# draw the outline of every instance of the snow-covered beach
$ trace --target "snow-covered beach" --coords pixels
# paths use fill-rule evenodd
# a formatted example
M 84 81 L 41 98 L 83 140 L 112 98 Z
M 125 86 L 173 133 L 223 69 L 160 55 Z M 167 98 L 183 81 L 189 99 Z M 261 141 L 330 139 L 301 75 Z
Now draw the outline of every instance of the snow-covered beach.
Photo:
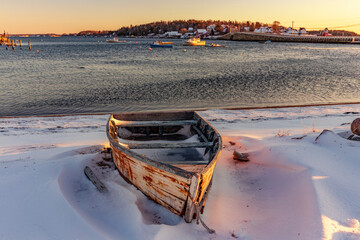
M 360 239 L 360 141 L 353 141 L 343 138 L 350 130 L 351 121 L 360 116 L 360 105 L 339 105 L 332 106 L 247 110 L 210 110 L 199 113 L 221 133 L 224 142 L 222 154 L 215 170 L 213 185 L 202 217 L 208 226 L 216 230 L 216 234 L 209 234 L 202 226 L 195 223 L 187 224 L 182 219 L 148 199 L 133 186 L 125 182 L 113 167 L 104 148 L 109 144 L 104 130 L 109 115 L 85 115 L 50 117 L 0 118 L 0 239 L 244 239 L 248 240 L 267 239 L 287 240 L 296 239 Z M 105 194 L 99 192 L 83 173 L 84 165 L 91 165 L 101 177 L 110 192 Z M 234 150 L 249 154 L 250 162 L 240 162 L 232 159 Z M 325 129 L 331 130 L 319 135 Z

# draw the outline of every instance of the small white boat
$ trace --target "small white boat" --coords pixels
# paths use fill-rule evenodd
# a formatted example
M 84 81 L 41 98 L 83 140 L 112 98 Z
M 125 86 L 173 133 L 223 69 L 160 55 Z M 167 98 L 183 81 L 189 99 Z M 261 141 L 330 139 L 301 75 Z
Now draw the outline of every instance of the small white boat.
M 123 40 L 119 40 L 119 39 L 115 37 L 111 39 L 107 39 L 106 42 L 109 43 L 123 43 L 127 41 Z

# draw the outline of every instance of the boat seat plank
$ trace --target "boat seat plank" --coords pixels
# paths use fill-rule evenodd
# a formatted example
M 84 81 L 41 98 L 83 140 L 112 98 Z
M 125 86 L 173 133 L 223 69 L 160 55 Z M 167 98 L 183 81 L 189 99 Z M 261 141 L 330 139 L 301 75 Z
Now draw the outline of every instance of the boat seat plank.
M 204 142 L 208 142 L 208 140 L 205 136 L 200 130 L 198 127 L 194 126 L 193 127 L 193 128 L 196 132 L 203 140 Z
M 189 120 L 171 121 L 120 121 L 118 120 L 114 123 L 119 127 L 135 127 L 154 126 L 173 126 L 190 125 L 194 125 L 198 122 L 195 120 Z
M 181 161 L 173 161 L 169 162 L 165 161 L 162 163 L 166 163 L 172 165 L 205 165 L 209 163 L 209 161 L 207 160 L 203 160 L 201 161 L 197 160 L 193 161 L 189 160 L 185 160 Z
M 189 172 L 196 173 L 201 172 L 207 165 L 202 164 L 196 165 L 198 164 L 189 164 L 191 165 L 185 164 L 171 164 L 174 166 L 185 170 Z
M 135 143 L 123 144 L 125 145 L 130 149 L 151 149 L 170 148 L 202 148 L 211 147 L 213 146 L 213 142 L 184 142 L 180 143 L 176 142 L 178 143 Z

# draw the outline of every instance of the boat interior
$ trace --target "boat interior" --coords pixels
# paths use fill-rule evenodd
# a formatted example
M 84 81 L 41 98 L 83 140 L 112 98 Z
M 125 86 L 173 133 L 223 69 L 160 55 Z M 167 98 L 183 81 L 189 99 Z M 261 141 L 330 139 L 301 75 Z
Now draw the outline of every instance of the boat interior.
M 204 121 L 191 119 L 189 120 L 178 120 L 174 121 L 170 120 L 150 121 L 116 121 L 117 131 L 117 139 L 120 145 L 124 146 L 141 155 L 144 155 L 152 160 L 172 165 L 183 169 L 190 172 L 199 172 L 205 168 L 215 155 L 214 148 L 218 140 L 215 136 L 215 131 L 211 128 Z

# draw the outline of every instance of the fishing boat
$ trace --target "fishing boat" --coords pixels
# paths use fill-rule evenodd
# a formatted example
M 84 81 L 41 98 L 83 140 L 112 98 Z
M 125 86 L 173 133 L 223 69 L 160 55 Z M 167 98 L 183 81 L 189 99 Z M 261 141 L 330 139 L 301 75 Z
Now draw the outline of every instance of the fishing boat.
M 107 126 L 107 135 L 112 151 L 112 158 L 121 176 L 127 181 L 135 186 L 152 200 L 178 215 L 184 217 L 185 222 L 190 222 L 195 218 L 199 218 L 203 212 L 212 181 L 213 173 L 222 148 L 222 140 L 220 134 L 205 120 L 196 112 L 156 112 L 152 113 L 132 113 L 114 114 L 109 118 Z
M 182 44 L 185 46 L 205 46 L 206 42 L 207 41 L 201 41 L 201 39 L 200 38 L 196 38 L 194 37 L 189 39 Z
M 172 45 L 173 43 L 174 42 L 170 42 L 156 41 L 161 45 Z
M 106 42 L 109 43 L 124 43 L 127 41 L 125 40 L 119 40 L 119 39 L 115 37 L 111 39 L 107 39 Z
M 225 45 L 218 44 L 214 43 L 210 43 L 212 44 L 208 46 L 211 47 L 225 47 Z
M 272 42 L 269 40 L 265 40 L 267 41 L 259 41 L 259 43 L 267 44 Z
M 152 44 L 150 44 L 151 49 L 152 48 L 157 48 L 155 47 L 162 48 L 172 48 L 173 46 L 173 42 L 164 42 L 156 41 Z

